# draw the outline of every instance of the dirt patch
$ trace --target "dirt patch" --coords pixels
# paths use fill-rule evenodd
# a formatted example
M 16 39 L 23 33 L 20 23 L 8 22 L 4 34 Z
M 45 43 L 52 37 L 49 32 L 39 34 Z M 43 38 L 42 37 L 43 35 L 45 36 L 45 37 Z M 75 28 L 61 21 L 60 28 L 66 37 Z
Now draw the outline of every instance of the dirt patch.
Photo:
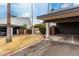
M 12 42 L 10 43 L 5 43 L 5 42 L 4 38 L 1 38 L 0 41 L 0 55 L 6 55 L 13 52 L 22 48 L 35 42 L 41 39 L 43 37 L 40 35 L 17 35 L 19 36 L 15 36 L 12 38 Z

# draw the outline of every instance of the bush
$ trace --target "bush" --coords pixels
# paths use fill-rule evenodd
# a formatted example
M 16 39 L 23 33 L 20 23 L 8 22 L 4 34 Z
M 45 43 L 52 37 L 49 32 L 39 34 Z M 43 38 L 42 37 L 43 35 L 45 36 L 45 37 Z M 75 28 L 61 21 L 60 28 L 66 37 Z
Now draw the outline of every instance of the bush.
M 36 28 L 45 28 L 46 27 L 45 24 L 37 24 L 33 27 Z
M 42 34 L 46 34 L 46 28 L 39 28 L 39 29 L 41 33 Z
M 45 24 L 37 24 L 33 27 L 35 28 L 39 28 L 39 31 L 42 33 L 40 34 L 45 34 L 46 32 L 46 28 Z

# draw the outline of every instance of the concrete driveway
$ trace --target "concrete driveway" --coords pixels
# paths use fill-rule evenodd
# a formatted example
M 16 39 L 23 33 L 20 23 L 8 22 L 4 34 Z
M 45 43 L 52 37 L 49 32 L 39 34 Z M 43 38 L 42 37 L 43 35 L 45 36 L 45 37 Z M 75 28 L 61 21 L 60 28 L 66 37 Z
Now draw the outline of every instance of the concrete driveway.
M 77 45 L 78 46 L 75 45 L 70 44 L 72 45 L 69 44 L 61 43 L 56 42 L 52 42 L 54 44 L 51 44 L 51 42 L 47 41 L 44 40 L 28 48 L 26 48 L 23 50 L 19 52 L 12 55 L 13 56 L 79 56 L 79 46 Z
M 72 45 L 61 43 L 63 44 L 59 43 L 55 43 L 42 55 L 47 56 L 79 56 L 79 46 Z

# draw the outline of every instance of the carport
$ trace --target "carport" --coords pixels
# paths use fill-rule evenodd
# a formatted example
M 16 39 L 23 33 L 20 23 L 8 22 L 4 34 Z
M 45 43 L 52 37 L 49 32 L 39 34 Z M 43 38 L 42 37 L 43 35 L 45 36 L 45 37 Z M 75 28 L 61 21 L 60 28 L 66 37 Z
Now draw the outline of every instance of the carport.
M 37 18 L 44 21 L 46 24 L 46 38 L 49 38 L 49 31 L 50 23 L 56 23 L 57 33 L 55 33 L 57 36 L 57 34 L 68 35 L 73 35 L 71 36 L 76 35 L 78 36 L 79 34 L 79 7 L 74 7 L 72 8 L 63 9 L 56 11 L 52 11 L 51 13 L 39 16 Z M 56 31 L 55 29 L 54 31 Z M 53 34 L 53 35 L 54 35 L 55 34 Z M 73 37 L 72 36 L 72 38 L 73 38 Z
M 20 29 L 20 26 L 14 25 L 12 25 L 11 28 L 11 35 L 15 35 L 18 34 L 18 29 Z M 7 33 L 7 25 L 5 24 L 0 24 L 0 31 L 3 32 Z

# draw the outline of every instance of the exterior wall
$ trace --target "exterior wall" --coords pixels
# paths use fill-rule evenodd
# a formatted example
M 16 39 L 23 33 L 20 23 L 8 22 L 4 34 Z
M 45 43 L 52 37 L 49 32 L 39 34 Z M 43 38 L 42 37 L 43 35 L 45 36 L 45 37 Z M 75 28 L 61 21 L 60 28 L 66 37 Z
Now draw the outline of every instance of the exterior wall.
M 79 22 L 69 22 L 65 23 L 57 23 L 58 33 L 59 34 L 79 34 Z
M 59 33 L 58 30 L 58 28 L 57 28 L 53 26 L 54 27 L 50 27 L 50 35 L 55 35 L 55 34 Z
M 25 34 L 24 32 L 25 30 L 26 34 L 31 34 L 32 34 L 32 30 L 30 29 L 26 29 L 26 32 L 25 29 L 18 29 L 18 34 Z
M 24 29 L 18 29 L 18 34 L 24 34 Z

